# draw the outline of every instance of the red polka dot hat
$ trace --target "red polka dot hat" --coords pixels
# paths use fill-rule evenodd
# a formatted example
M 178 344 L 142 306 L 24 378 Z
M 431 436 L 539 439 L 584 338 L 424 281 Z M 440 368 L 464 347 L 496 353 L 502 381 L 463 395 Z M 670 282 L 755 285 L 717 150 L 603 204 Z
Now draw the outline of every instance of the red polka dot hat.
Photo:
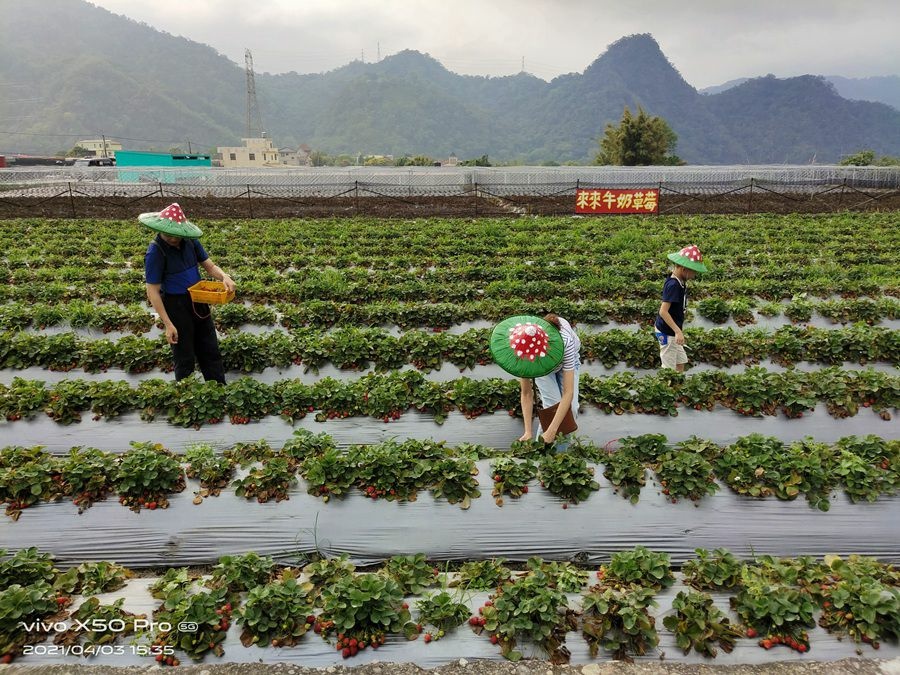
M 680 266 L 693 270 L 699 273 L 705 273 L 709 270 L 703 262 L 703 257 L 699 249 L 696 245 L 689 245 L 675 253 L 671 253 L 667 256 L 669 260 Z
M 200 237 L 202 232 L 199 228 L 188 220 L 178 203 L 173 203 L 159 212 L 142 213 L 138 217 L 139 221 L 152 230 L 178 237 L 193 239 Z
M 542 376 L 554 371 L 562 361 L 564 348 L 563 340 L 557 328 L 543 319 L 535 316 L 521 315 L 508 318 L 495 326 L 490 339 L 490 351 L 495 362 L 508 373 L 518 377 L 533 378 Z

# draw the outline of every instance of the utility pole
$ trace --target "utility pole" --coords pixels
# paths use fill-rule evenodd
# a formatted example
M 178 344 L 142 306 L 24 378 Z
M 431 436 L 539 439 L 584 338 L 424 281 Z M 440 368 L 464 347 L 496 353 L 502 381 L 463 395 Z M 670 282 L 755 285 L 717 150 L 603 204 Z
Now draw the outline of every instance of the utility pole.
M 245 64 L 247 88 L 247 135 L 249 139 L 261 136 L 262 124 L 256 93 L 252 54 L 249 49 L 245 49 Z M 257 131 L 256 135 L 252 134 L 254 130 Z M 256 121 L 256 127 L 252 124 Z
M 108 157 L 107 150 L 107 146 L 106 141 L 105 134 L 101 134 L 102 138 L 102 153 L 103 158 Z
M 192 154 L 191 141 L 189 140 L 187 141 L 188 149 L 188 153 L 189 155 Z

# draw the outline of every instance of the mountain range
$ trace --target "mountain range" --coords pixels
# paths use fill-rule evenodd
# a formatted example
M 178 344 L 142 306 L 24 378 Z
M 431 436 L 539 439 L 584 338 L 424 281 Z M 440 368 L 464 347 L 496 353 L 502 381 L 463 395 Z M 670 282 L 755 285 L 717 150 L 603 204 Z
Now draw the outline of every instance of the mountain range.
M 476 157 L 486 154 L 494 161 L 536 164 L 551 162 L 591 162 L 606 124 L 620 120 L 624 106 L 664 117 L 679 137 L 675 153 L 690 164 L 837 162 L 844 155 L 869 147 L 879 154 L 900 155 L 900 111 L 882 102 L 851 100 L 840 95 L 844 86 L 813 75 L 782 79 L 769 76 L 743 81 L 716 93 L 701 93 L 682 78 L 650 34 L 626 36 L 611 45 L 581 73 L 562 75 L 548 82 L 525 73 L 504 77 L 463 76 L 450 72 L 429 55 L 407 50 L 373 63 L 354 62 L 325 74 L 255 74 L 260 113 L 268 133 L 279 147 L 303 144 L 330 154 L 347 153 Z M 0 151 L 54 152 L 70 148 L 78 136 L 116 138 L 127 148 L 166 148 L 191 142 L 194 149 L 237 144 L 246 133 L 246 83 L 244 69 L 210 47 L 160 31 L 80 0 L 0 0 L 0 77 L 5 93 L 0 99 Z

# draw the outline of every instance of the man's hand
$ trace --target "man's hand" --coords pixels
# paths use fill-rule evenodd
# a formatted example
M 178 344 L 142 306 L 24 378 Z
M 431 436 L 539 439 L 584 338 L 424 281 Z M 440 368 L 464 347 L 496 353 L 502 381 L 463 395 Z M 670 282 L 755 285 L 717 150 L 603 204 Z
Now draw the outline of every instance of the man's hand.
M 178 331 L 174 325 L 170 324 L 171 325 L 166 326 L 166 339 L 169 344 L 178 344 Z
M 685 339 L 684 335 L 682 331 L 677 331 L 675 335 L 675 340 L 676 344 L 680 345 L 684 345 L 685 343 Z
M 233 280 L 229 275 L 223 273 L 222 282 L 227 292 L 234 292 L 236 288 L 235 282 Z

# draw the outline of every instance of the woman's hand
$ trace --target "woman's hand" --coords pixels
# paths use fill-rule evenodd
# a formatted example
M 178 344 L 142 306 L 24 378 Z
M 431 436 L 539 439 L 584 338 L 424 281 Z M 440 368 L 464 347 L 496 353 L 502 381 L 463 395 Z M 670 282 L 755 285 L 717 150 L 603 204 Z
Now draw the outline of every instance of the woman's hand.
M 524 433 L 523 435 L 519 437 L 518 441 L 523 442 L 525 442 L 531 440 L 533 434 L 529 433 Z
M 552 444 L 555 440 L 557 435 L 557 432 L 546 431 L 542 433 L 541 437 L 544 443 L 548 444 Z

